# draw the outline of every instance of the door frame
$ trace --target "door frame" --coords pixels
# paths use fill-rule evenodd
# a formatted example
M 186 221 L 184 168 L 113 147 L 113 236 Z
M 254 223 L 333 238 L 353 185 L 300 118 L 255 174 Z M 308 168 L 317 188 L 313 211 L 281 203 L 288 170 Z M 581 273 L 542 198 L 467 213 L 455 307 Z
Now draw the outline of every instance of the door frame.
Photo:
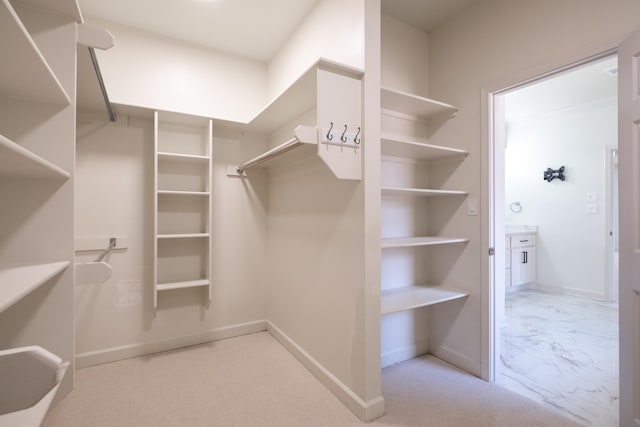
M 500 271 L 499 266 L 504 267 L 504 244 L 496 234 L 496 230 L 504 228 L 504 188 L 501 194 L 494 177 L 499 173 L 504 173 L 504 153 L 500 161 L 499 147 L 504 147 L 503 137 L 495 125 L 495 110 L 502 107 L 501 96 L 515 88 L 522 87 L 599 59 L 616 54 L 618 45 L 627 35 L 613 39 L 600 45 L 562 56 L 516 73 L 501 80 L 489 83 L 481 88 L 481 184 L 483 212 L 487 212 L 481 224 L 481 276 L 482 325 L 481 378 L 494 383 L 497 373 L 496 361 L 500 353 L 499 332 L 499 324 L 502 316 L 500 307 L 495 302 L 504 295 L 504 276 Z

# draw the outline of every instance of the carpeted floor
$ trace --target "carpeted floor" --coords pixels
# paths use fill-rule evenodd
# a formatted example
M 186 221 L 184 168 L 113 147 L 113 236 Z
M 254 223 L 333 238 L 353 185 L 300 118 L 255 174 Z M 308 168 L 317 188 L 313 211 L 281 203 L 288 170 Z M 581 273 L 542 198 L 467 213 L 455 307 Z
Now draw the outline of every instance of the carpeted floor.
M 268 333 L 264 332 L 182 349 L 78 370 L 75 390 L 50 412 L 43 425 L 48 427 L 151 426 L 359 426 L 361 422 L 351 413 L 281 346 Z M 426 356 L 386 368 L 383 372 L 383 394 L 386 400 L 386 414 L 369 426 L 499 427 L 570 427 L 579 425 L 537 404 L 494 384 L 489 384 L 459 370 L 434 357 Z

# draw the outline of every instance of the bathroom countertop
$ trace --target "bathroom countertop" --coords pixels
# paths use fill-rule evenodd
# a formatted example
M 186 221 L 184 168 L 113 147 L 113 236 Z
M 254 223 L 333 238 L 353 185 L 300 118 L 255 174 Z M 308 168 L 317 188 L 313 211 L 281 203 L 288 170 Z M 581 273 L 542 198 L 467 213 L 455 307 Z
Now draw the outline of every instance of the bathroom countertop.
M 538 225 L 528 225 L 510 224 L 506 224 L 505 227 L 505 233 L 507 236 L 516 235 L 529 234 L 533 234 L 537 233 Z

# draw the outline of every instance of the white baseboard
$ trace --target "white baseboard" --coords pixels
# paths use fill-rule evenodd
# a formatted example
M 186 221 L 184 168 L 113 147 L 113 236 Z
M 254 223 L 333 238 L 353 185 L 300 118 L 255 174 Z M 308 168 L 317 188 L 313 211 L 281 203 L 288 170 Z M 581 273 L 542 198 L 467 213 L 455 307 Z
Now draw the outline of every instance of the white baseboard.
M 476 361 L 465 356 L 444 346 L 436 346 L 432 345 L 428 351 L 436 357 L 445 361 L 457 367 L 478 377 L 481 377 L 481 365 L 479 361 Z
M 350 410 L 363 421 L 371 421 L 378 418 L 384 414 L 384 398 L 380 396 L 365 402 L 343 383 L 289 337 L 285 333 L 272 323 L 267 320 L 267 329 L 272 336 L 282 345 L 330 391 Z
M 539 284 L 535 284 L 534 289 L 545 292 L 569 295 L 582 297 L 591 299 L 599 301 L 605 301 L 607 300 L 606 296 L 604 292 L 596 292 L 583 290 L 574 288 L 566 287 L 544 286 Z
M 79 354 L 75 356 L 75 368 L 82 368 L 116 361 L 175 349 L 248 334 L 267 330 L 267 322 L 263 320 L 262 320 L 242 324 L 232 325 L 194 334 L 163 340 L 129 345 L 111 348 Z
M 394 364 L 406 361 L 429 352 L 429 340 L 424 340 L 405 347 L 386 352 L 381 355 L 381 367 L 384 368 Z

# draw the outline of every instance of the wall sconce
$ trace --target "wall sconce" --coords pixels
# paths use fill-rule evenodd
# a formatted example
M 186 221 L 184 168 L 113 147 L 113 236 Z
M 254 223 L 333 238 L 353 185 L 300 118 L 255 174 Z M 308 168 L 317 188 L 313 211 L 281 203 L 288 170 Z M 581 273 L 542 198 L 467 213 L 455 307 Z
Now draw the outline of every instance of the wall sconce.
M 543 180 L 550 182 L 555 179 L 557 178 L 561 180 L 561 181 L 565 181 L 566 177 L 564 174 L 565 170 L 565 166 L 561 166 L 559 169 L 555 170 L 548 168 L 543 172 Z

